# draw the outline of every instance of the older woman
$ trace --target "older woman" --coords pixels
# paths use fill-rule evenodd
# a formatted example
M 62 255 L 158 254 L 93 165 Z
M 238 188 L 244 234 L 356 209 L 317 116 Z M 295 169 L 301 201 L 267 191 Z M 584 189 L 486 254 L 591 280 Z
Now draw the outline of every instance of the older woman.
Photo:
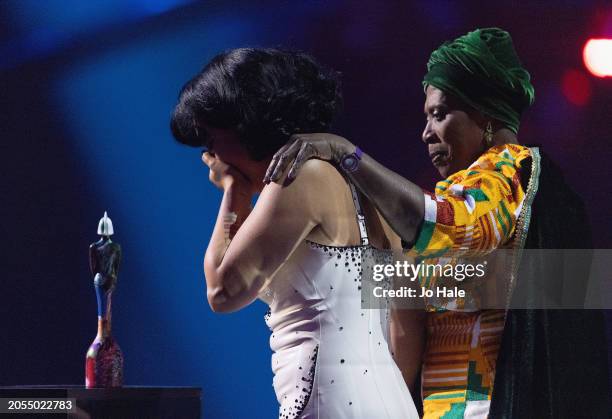
M 510 249 L 514 258 L 522 248 L 558 248 L 589 247 L 588 225 L 582 204 L 564 183 L 561 172 L 538 148 L 519 145 L 517 136 L 521 114 L 535 99 L 529 74 L 520 64 L 509 33 L 496 28 L 476 30 L 443 45 L 432 53 L 424 81 L 426 98 L 424 109 L 427 121 L 422 137 L 432 162 L 444 179 L 436 184 L 435 193 L 423 192 L 418 186 L 385 168 L 344 138 L 329 134 L 298 135 L 276 155 L 267 172 L 265 181 L 275 181 L 287 168 L 289 178 L 295 178 L 303 163 L 312 157 L 334 162 L 371 201 L 403 240 L 404 246 L 419 257 L 431 258 L 471 254 L 502 254 L 496 249 Z M 428 301 L 427 343 L 422 371 L 422 391 L 425 417 L 514 418 L 607 417 L 610 411 L 606 354 L 601 313 L 591 310 L 536 310 L 537 303 L 522 310 L 508 309 L 508 304 L 486 310 L 472 294 L 466 298 Z M 514 270 L 502 264 L 494 266 L 486 279 L 503 283 L 507 287 L 505 297 L 532 295 L 538 286 L 561 287 L 551 261 L 531 259 L 520 266 L 518 282 Z M 544 279 L 537 286 L 526 280 L 520 281 L 520 273 L 528 271 Z M 398 362 L 402 366 L 402 342 L 395 349 Z

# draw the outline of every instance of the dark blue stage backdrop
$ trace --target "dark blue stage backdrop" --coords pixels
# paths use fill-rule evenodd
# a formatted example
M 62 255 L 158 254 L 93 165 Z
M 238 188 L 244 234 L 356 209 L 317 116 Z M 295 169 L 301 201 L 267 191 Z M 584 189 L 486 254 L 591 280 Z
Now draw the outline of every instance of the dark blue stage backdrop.
M 209 182 L 198 151 L 175 144 L 169 132 L 169 116 L 181 85 L 219 51 L 240 46 L 277 46 L 302 49 L 315 55 L 321 62 L 342 72 L 346 106 L 335 128 L 385 164 L 429 189 L 436 179 L 420 139 L 423 124 L 421 79 L 429 52 L 443 41 L 479 26 L 499 26 L 510 31 L 536 86 L 536 104 L 527 114 L 519 136 L 524 143 L 539 143 L 566 168 L 569 181 L 587 201 L 598 247 L 612 247 L 610 211 L 611 107 L 612 81 L 590 77 L 581 63 L 581 48 L 588 37 L 612 36 L 612 8 L 582 0 L 531 2 L 504 5 L 499 2 L 314 1 L 64 0 L 5 0 L 0 3 L 0 124 L 2 172 L 0 211 L 1 252 L 0 385 L 84 383 L 84 353 L 96 333 L 96 301 L 87 264 L 87 245 L 96 239 L 97 221 L 108 210 L 125 255 L 114 303 L 114 332 L 125 355 L 125 382 L 132 385 L 191 385 L 203 387 L 204 415 L 209 418 L 268 418 L 276 415 L 264 306 L 260 301 L 233 315 L 212 314 L 206 302 L 202 258 L 213 225 L 220 194 Z

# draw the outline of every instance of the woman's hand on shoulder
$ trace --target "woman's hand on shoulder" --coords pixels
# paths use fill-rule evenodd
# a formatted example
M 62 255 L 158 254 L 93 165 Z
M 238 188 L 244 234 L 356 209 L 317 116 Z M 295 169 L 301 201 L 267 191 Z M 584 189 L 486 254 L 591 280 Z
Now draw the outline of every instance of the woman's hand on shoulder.
M 266 184 L 272 182 L 278 182 L 289 167 L 287 178 L 289 180 L 294 179 L 303 166 L 305 162 L 311 159 L 318 159 L 338 163 L 343 155 L 353 152 L 354 146 L 345 138 L 334 134 L 326 133 L 315 133 L 311 134 L 296 134 L 291 137 L 289 142 L 278 151 L 274 156 L 267 170 L 264 180 Z

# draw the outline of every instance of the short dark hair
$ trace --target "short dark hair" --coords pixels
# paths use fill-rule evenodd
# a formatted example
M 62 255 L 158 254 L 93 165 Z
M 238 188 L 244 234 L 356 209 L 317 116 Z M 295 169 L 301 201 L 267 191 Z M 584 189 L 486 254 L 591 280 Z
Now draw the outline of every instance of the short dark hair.
M 271 49 L 239 48 L 216 55 L 195 77 L 185 84 L 180 93 L 178 102 L 172 114 L 171 129 L 174 137 L 181 143 L 196 147 L 208 146 L 208 137 L 204 124 L 212 127 L 235 130 L 241 143 L 254 160 L 261 160 L 272 155 L 287 142 L 290 136 L 296 133 L 321 132 L 329 129 L 342 104 L 339 75 L 320 66 L 313 57 L 301 52 Z

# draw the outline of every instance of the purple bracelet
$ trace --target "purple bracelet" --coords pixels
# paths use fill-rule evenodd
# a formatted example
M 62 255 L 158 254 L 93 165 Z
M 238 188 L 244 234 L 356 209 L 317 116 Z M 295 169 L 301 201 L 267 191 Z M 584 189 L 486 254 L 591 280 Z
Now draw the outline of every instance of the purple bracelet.
M 340 163 L 341 168 L 347 173 L 352 173 L 356 171 L 358 167 L 363 154 L 363 152 L 357 145 L 354 153 L 346 154 L 341 158 Z
M 356 146 L 356 149 L 354 153 L 356 157 L 357 157 L 360 161 L 363 154 L 363 151 L 358 147 L 360 146 Z

